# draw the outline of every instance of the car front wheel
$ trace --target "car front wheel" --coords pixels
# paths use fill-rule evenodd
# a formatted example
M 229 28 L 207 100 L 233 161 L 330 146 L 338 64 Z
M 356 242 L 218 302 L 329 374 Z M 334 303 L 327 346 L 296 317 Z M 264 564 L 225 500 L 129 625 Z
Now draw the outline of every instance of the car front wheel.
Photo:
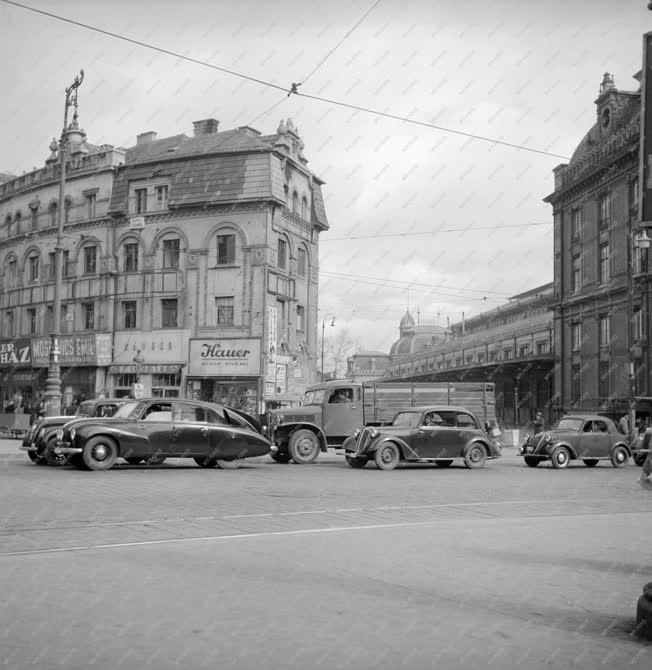
M 584 464 L 588 467 L 594 467 L 598 464 L 599 460 L 597 459 L 583 459 Z
M 374 457 L 375 462 L 378 468 L 382 470 L 393 470 L 398 464 L 400 460 L 400 452 L 397 446 L 393 443 L 387 443 L 380 446 L 376 451 Z
M 289 443 L 289 451 L 293 460 L 298 464 L 308 464 L 314 462 L 318 457 L 320 450 L 320 442 L 318 437 L 313 431 L 306 429 L 299 429 L 291 437 Z
M 346 455 L 346 462 L 349 467 L 356 469 L 364 468 L 368 462 L 368 457 L 364 456 L 354 456 Z
M 618 446 L 612 451 L 611 460 L 613 466 L 618 468 L 626 465 L 629 459 L 629 455 L 626 449 L 622 446 Z
M 467 451 L 464 457 L 464 462 L 466 467 L 472 469 L 483 467 L 486 464 L 487 454 L 485 447 L 480 444 L 473 444 Z
M 568 466 L 570 459 L 570 453 L 568 449 L 564 447 L 557 447 L 551 455 L 551 461 L 554 469 L 564 469 Z
M 103 436 L 98 436 L 91 439 L 85 444 L 81 455 L 84 465 L 91 470 L 101 471 L 110 469 L 116 462 L 118 455 L 118 451 L 117 446 L 114 441 Z
M 57 466 L 66 465 L 68 462 L 68 457 L 64 454 L 57 454 L 53 451 L 56 444 L 56 437 L 51 437 L 47 442 L 43 452 L 43 455 L 48 465 L 53 466 Z
M 529 456 L 524 456 L 524 460 L 527 466 L 533 468 L 538 466 L 540 462 L 540 459 L 538 458 L 533 457 Z

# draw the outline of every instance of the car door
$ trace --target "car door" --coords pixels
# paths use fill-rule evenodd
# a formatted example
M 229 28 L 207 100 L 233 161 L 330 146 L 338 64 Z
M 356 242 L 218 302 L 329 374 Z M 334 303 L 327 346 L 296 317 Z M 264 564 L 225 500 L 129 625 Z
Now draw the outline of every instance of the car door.
M 593 440 L 593 453 L 594 457 L 603 458 L 610 456 L 610 451 L 611 439 L 608 426 L 605 420 L 593 420 L 592 434 Z
M 174 453 L 179 456 L 207 456 L 211 450 L 210 435 L 210 428 L 207 418 L 206 410 L 204 406 L 189 402 L 172 402 L 172 440 Z
M 459 453 L 461 456 L 466 446 L 475 436 L 480 427 L 475 417 L 468 413 L 464 412 L 456 412 L 457 438 L 456 449 L 459 449 Z
M 361 399 L 361 389 L 350 387 L 337 387 L 331 389 L 326 405 L 324 406 L 323 425 L 325 433 L 330 437 L 346 437 L 352 434 L 360 425 Z
M 142 447 L 134 446 L 134 450 L 138 450 L 137 456 L 146 458 L 155 454 L 162 455 L 169 455 L 172 442 L 171 403 L 155 402 L 146 407 L 138 420 L 134 422 L 134 432 L 143 437 Z
M 441 419 L 441 423 L 435 426 L 423 426 L 420 430 L 419 438 L 418 442 L 419 454 L 421 458 L 437 459 L 445 459 L 454 458 L 460 455 L 460 449 L 458 443 L 455 412 L 447 411 L 437 411 L 436 415 Z

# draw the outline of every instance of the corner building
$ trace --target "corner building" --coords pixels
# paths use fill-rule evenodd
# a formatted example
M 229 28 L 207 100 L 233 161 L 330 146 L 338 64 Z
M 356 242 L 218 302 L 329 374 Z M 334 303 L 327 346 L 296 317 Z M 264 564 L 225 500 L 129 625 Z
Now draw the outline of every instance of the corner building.
M 65 236 L 75 241 L 74 266 L 67 270 L 63 292 L 64 314 L 75 313 L 73 336 L 104 336 L 95 347 L 96 371 L 101 361 L 103 374 L 96 374 L 87 394 L 126 395 L 139 379 L 146 395 L 194 398 L 225 403 L 255 413 L 296 401 L 315 377 L 317 338 L 318 235 L 328 227 L 321 191 L 322 181 L 308 170 L 301 139 L 291 120 L 280 123 L 276 134 L 265 136 L 248 126 L 219 133 L 216 119 L 195 121 L 193 137 L 183 134 L 160 139 L 152 131 L 139 135 L 135 146 L 121 151 L 122 160 L 108 173 L 104 209 L 98 199 L 96 220 L 69 221 Z M 32 360 L 36 349 L 41 357 L 45 345 L 33 335 L 48 336 L 44 319 L 32 334 Z M 47 228 L 39 248 L 53 244 L 57 229 Z M 50 292 L 41 292 L 37 299 L 37 309 L 46 310 Z M 10 236 L 2 248 L 4 262 L 17 241 Z M 14 336 L 26 334 L 24 324 Z

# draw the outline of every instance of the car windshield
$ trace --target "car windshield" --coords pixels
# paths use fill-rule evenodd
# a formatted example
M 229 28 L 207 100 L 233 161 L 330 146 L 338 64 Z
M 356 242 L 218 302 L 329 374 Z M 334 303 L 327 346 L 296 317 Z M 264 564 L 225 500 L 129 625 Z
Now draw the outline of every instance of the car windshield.
M 90 417 L 93 416 L 94 404 L 93 402 L 82 402 L 78 407 L 76 411 L 76 416 L 86 416 Z
M 420 412 L 399 412 L 395 417 L 392 423 L 392 426 L 399 427 L 408 427 L 413 428 L 418 426 L 420 420 L 421 414 Z
M 304 405 L 320 405 L 323 403 L 325 394 L 325 389 L 317 389 L 319 390 L 310 391 L 306 392 L 304 399 Z
M 561 430 L 568 430 L 577 431 L 581 426 L 584 420 L 577 418 L 563 418 L 556 424 L 556 429 Z
M 113 418 L 135 418 L 139 415 L 141 410 L 144 403 L 140 402 L 128 402 L 120 407 L 113 416 Z

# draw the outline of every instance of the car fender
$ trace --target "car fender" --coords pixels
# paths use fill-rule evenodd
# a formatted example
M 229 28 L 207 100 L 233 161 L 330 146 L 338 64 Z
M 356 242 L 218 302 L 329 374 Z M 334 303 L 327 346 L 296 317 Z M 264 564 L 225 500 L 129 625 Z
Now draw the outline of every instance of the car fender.
M 97 425 L 81 424 L 74 427 L 76 433 L 73 441 L 76 446 L 83 447 L 83 444 L 92 438 L 101 436 L 110 438 L 115 441 L 118 447 L 119 453 L 121 453 L 123 441 L 131 448 L 135 444 L 145 444 L 149 442 L 148 437 L 140 433 L 117 428 L 113 428 L 107 425 Z
M 614 444 L 611 448 L 611 453 L 613 453 L 613 450 L 618 447 L 624 447 L 627 451 L 630 458 L 632 457 L 632 450 L 631 448 L 626 442 L 622 441 L 618 441 L 618 442 Z
M 465 457 L 470 449 L 476 444 L 482 445 L 486 452 L 488 458 L 494 458 L 491 448 L 487 442 L 487 441 L 479 437 L 475 437 L 469 441 L 462 451 L 462 457 Z
M 559 447 L 564 447 L 569 450 L 572 459 L 577 459 L 578 457 L 576 450 L 571 443 L 565 440 L 561 440 L 557 441 L 550 443 L 544 448 L 547 455 L 551 456 L 554 450 Z
M 401 454 L 401 459 L 412 458 L 417 458 L 416 454 L 410 446 L 402 439 L 396 436 L 385 435 L 387 436 L 380 436 L 375 440 L 370 443 L 364 452 L 365 455 L 375 453 L 375 451 L 383 445 L 389 443 L 397 445 Z
M 272 436 L 275 443 L 279 441 L 279 437 L 286 438 L 290 438 L 292 434 L 298 430 L 303 429 L 311 430 L 317 434 L 320 442 L 320 449 L 323 453 L 327 451 L 327 441 L 326 436 L 322 428 L 311 422 L 294 422 L 290 423 L 281 423 L 274 427 Z

